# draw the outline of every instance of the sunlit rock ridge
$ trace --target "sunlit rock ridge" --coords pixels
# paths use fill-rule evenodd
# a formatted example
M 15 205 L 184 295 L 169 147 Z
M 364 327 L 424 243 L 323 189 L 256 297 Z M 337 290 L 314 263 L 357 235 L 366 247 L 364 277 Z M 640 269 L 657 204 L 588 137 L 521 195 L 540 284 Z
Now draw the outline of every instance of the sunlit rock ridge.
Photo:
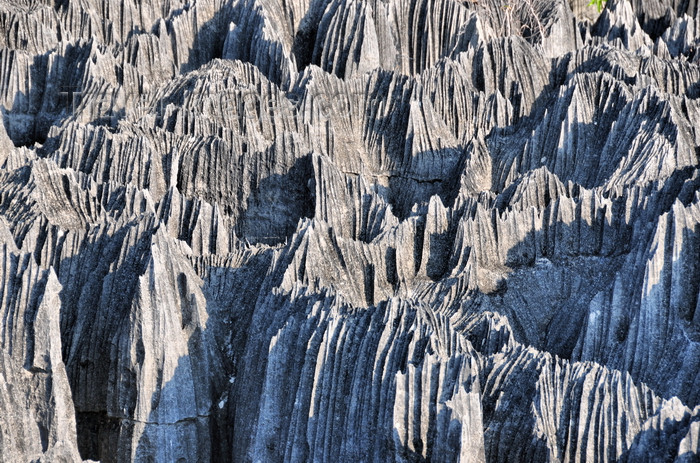
M 700 5 L 696 1 L 608 0 L 601 13 L 582 0 L 129 0 L 0 0 L 0 462 L 403 462 L 697 462 L 700 447 Z

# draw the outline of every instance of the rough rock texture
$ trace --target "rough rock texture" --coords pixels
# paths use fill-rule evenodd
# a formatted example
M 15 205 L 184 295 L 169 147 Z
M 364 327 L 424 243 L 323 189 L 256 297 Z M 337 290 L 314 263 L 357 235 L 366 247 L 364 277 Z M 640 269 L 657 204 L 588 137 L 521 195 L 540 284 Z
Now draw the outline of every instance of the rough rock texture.
M 0 461 L 14 461 L 451 462 L 698 461 L 700 445 L 700 6 L 686 1 L 609 0 L 600 14 L 585 1 L 543 0 L 322 0 L 58 1 L 0 0 Z

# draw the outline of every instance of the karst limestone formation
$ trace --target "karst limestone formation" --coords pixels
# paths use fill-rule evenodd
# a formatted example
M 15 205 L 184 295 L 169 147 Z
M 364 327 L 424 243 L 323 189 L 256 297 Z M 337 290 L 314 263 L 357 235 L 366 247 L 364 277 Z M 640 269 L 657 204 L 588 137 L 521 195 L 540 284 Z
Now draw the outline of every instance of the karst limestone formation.
M 397 462 L 697 462 L 700 451 L 700 6 L 695 0 L 608 0 L 601 12 L 583 0 L 0 0 L 0 461 L 5 462 Z

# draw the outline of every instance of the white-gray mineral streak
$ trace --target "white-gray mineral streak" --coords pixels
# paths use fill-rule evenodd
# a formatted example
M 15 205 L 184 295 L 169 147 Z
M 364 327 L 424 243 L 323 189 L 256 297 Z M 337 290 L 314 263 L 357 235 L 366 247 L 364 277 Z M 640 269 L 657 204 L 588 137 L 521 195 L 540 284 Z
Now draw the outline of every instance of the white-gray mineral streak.
M 700 460 L 700 3 L 690 0 L 607 0 L 602 11 L 579 0 L 0 0 L 0 462 L 212 462 L 259 463 L 696 462 Z

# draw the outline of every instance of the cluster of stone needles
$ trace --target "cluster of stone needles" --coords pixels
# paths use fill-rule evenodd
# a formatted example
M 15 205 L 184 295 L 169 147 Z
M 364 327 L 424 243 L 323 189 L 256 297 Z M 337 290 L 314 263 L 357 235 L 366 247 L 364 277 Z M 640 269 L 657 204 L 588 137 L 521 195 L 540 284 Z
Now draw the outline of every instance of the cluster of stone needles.
M 690 0 L 607 0 L 601 12 L 579 0 L 0 0 L 0 462 L 212 462 L 261 463 L 698 462 L 700 451 L 700 3 Z

